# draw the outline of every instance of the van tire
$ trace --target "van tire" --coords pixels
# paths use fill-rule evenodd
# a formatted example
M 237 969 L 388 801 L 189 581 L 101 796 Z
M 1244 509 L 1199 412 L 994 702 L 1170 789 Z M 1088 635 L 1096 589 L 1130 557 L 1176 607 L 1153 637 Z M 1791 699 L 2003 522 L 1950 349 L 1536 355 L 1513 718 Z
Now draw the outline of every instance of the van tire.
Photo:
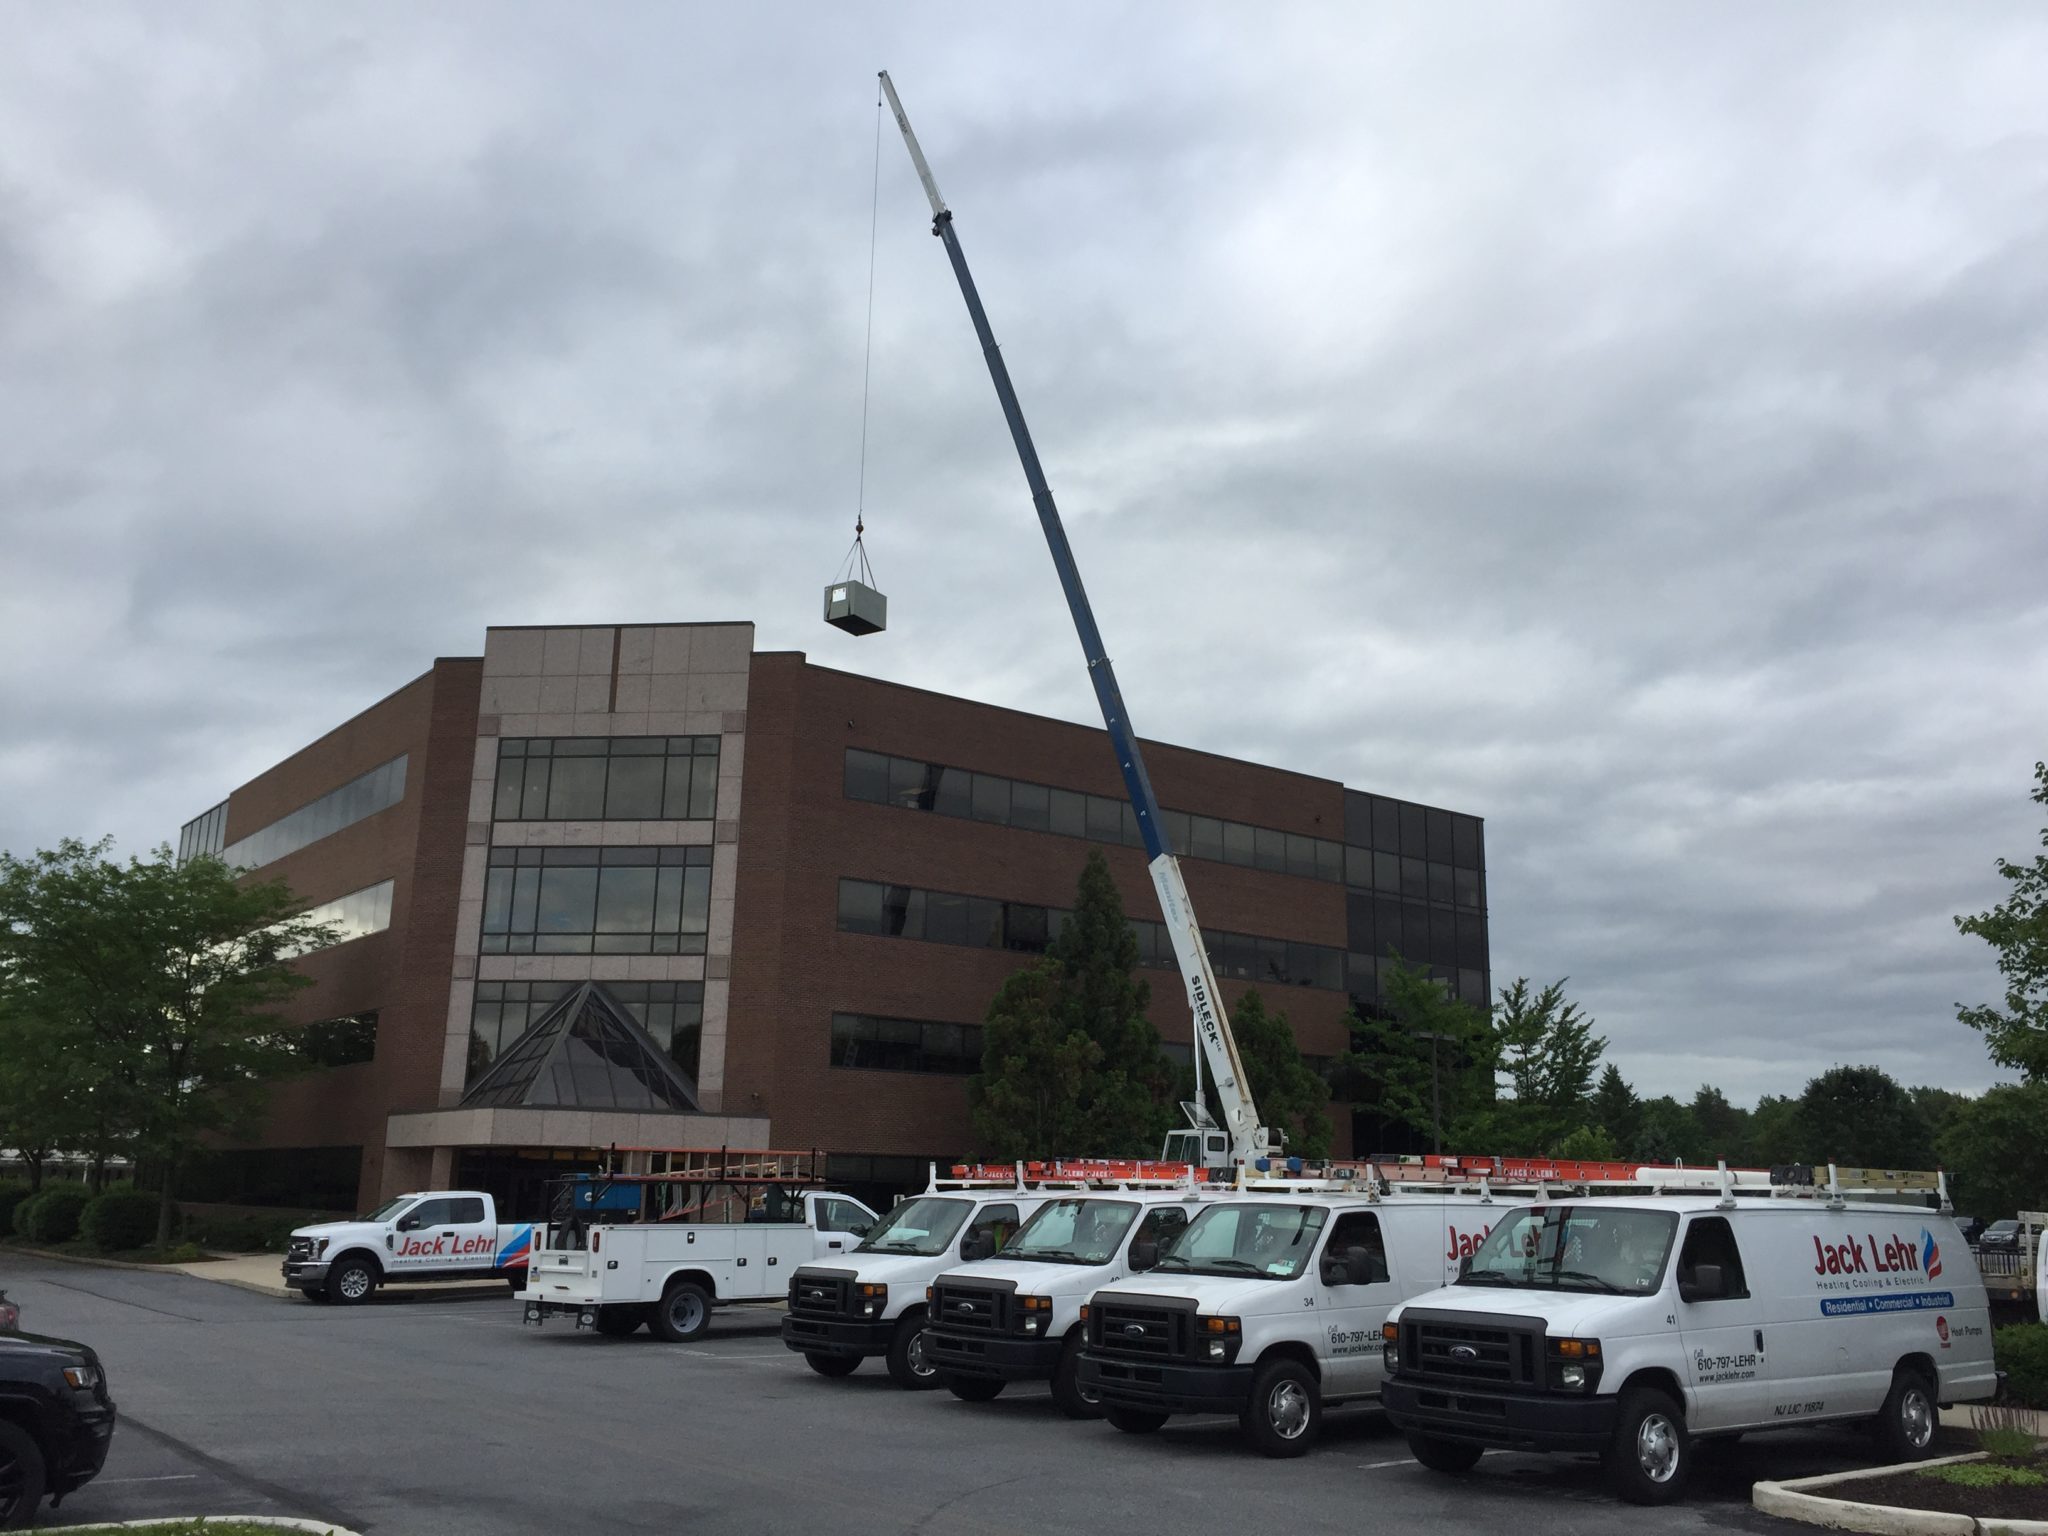
M 670 1284 L 653 1310 L 652 1327 L 657 1336 L 670 1343 L 689 1342 L 701 1337 L 708 1329 L 711 1313 L 711 1299 L 701 1286 L 692 1281 L 680 1280 Z
M 633 1335 L 648 1320 L 646 1310 L 638 1306 L 615 1306 L 599 1307 L 596 1322 L 596 1331 L 601 1335 L 613 1338 L 623 1338 Z
M 1606 1475 L 1618 1497 L 1638 1505 L 1661 1505 L 1676 1501 L 1683 1493 L 1691 1471 L 1693 1449 L 1680 1404 L 1666 1393 L 1651 1387 L 1630 1387 L 1621 1393 L 1614 1437 L 1603 1458 Z
M 899 1318 L 887 1351 L 886 1362 L 889 1375 L 899 1386 L 909 1390 L 931 1390 L 941 1385 L 937 1369 L 930 1361 L 925 1349 L 925 1317 L 921 1310 Z
M 0 1529 L 27 1528 L 34 1520 L 46 1488 L 46 1463 L 38 1443 L 19 1425 L 0 1419 Z
M 523 1270 L 519 1270 L 505 1273 L 504 1277 L 510 1291 L 516 1294 L 526 1288 L 527 1282 L 527 1273 Z
M 1000 1395 L 1008 1383 L 1003 1378 L 959 1375 L 949 1375 L 944 1378 L 944 1384 L 953 1395 L 962 1401 L 975 1403 L 991 1401 Z
M 1925 1459 L 1930 1453 L 1938 1424 L 1937 1387 L 1924 1371 L 1903 1364 L 1896 1370 L 1887 1397 L 1872 1428 L 1885 1465 Z
M 1316 1442 L 1323 1419 L 1318 1378 L 1308 1366 L 1296 1359 L 1285 1356 L 1268 1361 L 1255 1372 L 1248 1401 L 1239 1416 L 1242 1430 L 1256 1449 L 1268 1457 L 1291 1458 L 1305 1454 Z
M 1460 1475 L 1471 1470 L 1483 1454 L 1483 1448 L 1478 1445 L 1412 1432 L 1408 1437 L 1408 1444 L 1417 1462 L 1432 1471 L 1449 1475 Z
M 805 1352 L 803 1358 L 812 1371 L 827 1378 L 840 1378 L 852 1374 L 861 1365 L 862 1357 L 857 1355 L 836 1355 L 819 1352 Z
M 1052 1400 L 1065 1417 L 1076 1420 L 1101 1419 L 1103 1411 L 1100 1401 L 1086 1394 L 1079 1381 L 1079 1366 L 1083 1345 L 1079 1327 L 1067 1338 L 1050 1384 Z
M 1140 1435 L 1155 1433 L 1167 1422 L 1169 1415 L 1163 1412 L 1127 1408 L 1111 1405 L 1104 1408 L 1104 1416 L 1112 1426 L 1127 1434 Z
M 379 1268 L 374 1260 L 362 1255 L 349 1255 L 336 1262 L 329 1271 L 325 1285 L 327 1300 L 339 1305 L 356 1305 L 367 1302 L 381 1279 Z

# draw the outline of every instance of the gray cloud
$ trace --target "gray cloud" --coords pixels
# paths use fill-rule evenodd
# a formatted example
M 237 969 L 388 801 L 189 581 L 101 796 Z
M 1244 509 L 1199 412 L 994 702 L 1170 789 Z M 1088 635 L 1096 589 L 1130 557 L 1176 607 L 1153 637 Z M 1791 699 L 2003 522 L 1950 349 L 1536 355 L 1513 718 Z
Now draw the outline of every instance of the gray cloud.
M 35 13 L 0 66 L 0 524 L 10 579 L 0 615 L 0 847 L 107 829 L 137 848 L 496 622 L 754 617 L 763 642 L 828 663 L 1086 721 L 1093 706 L 981 364 L 899 144 L 883 138 L 868 515 L 894 627 L 858 645 L 815 620 L 854 510 L 877 66 L 892 67 L 954 207 L 1143 730 L 1487 816 L 1496 977 L 1570 975 L 1628 1073 L 1650 1090 L 1790 1091 L 1831 1062 L 1875 1060 L 1905 1079 L 1978 1088 L 1993 1075 L 1949 1005 L 1995 993 L 1990 958 L 1947 923 L 1998 896 L 1991 858 L 2029 847 L 2048 666 L 2042 407 L 2048 391 L 2048 20 L 2029 7 L 1743 14 L 1706 7 L 1462 11 L 1081 6 L 1001 17 L 889 6 L 769 12 L 356 7 L 343 16 L 229 6 Z

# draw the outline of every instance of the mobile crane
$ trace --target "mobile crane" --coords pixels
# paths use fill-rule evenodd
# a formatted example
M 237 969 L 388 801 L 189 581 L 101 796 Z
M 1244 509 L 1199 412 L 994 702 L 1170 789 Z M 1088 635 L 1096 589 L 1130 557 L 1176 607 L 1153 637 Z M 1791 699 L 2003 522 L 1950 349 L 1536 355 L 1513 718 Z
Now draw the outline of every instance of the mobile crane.
M 1067 537 L 1009 375 L 963 253 L 952 212 L 945 203 L 887 71 L 880 72 L 880 82 L 932 209 L 932 234 L 943 242 L 968 310 L 1017 451 L 1038 517 L 1087 661 L 1090 677 L 1135 815 L 1164 922 L 1184 980 L 1198 1044 L 1196 1100 L 1185 1107 L 1193 1128 L 1168 1134 L 1163 1156 L 1166 1160 L 1219 1168 L 1225 1162 L 1208 1152 L 1211 1124 L 1199 1088 L 1202 1059 L 1206 1058 L 1223 1112 L 1229 1164 L 1249 1168 L 1279 1152 L 1278 1139 L 1261 1123 L 1177 860 L 1167 841 L 1160 808 Z

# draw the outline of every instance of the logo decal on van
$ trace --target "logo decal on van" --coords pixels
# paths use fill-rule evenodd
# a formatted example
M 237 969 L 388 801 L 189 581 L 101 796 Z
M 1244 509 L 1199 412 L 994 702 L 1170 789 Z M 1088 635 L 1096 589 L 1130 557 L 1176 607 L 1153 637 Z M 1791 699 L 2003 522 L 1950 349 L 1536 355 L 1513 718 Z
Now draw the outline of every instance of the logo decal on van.
M 1936 1319 L 1936 1330 L 1942 1349 L 1950 1348 L 1950 1332 L 1947 1318 L 1939 1314 Z
M 1922 1262 L 1925 1275 L 1930 1280 L 1939 1277 L 1942 1271 L 1939 1247 L 1929 1229 L 1922 1230 L 1923 1257 Z

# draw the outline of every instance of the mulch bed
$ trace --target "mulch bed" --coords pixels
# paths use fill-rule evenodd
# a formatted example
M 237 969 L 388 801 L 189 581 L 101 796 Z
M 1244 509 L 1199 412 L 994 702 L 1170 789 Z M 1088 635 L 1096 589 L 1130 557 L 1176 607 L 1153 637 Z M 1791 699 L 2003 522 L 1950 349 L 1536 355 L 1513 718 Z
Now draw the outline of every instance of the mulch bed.
M 1917 1472 L 1907 1471 L 1830 1484 L 1807 1492 L 1815 1496 L 1903 1508 L 1954 1513 L 1994 1519 L 2048 1520 L 2048 1485 L 2025 1486 L 1971 1487 L 1954 1484 Z M 2048 1474 L 2048 1461 L 2038 1457 L 2027 1459 L 1998 1458 L 1977 1465 L 2022 1466 Z

